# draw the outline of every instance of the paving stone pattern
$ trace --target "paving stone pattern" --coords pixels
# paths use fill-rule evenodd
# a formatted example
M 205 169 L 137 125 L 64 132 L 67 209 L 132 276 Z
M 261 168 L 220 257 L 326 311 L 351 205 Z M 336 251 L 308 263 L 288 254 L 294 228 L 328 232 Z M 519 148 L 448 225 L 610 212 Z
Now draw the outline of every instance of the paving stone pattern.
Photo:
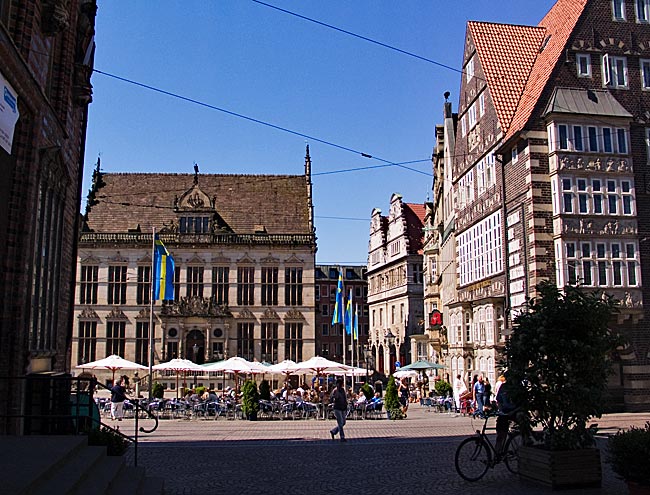
M 148 476 L 158 476 L 165 479 L 166 494 L 246 494 L 263 495 L 270 494 L 389 493 L 393 491 L 401 494 L 452 493 L 547 494 L 552 490 L 519 479 L 507 471 L 504 465 L 499 465 L 478 482 L 470 483 L 461 479 L 454 469 L 454 452 L 459 443 L 483 423 L 470 418 L 432 412 L 415 405 L 410 407 L 408 419 L 402 421 L 378 420 L 349 420 L 346 426 L 347 443 L 331 440 L 329 430 L 335 423 L 330 420 L 264 420 L 255 422 L 219 419 L 161 420 L 158 430 L 152 434 L 143 436 L 139 445 L 139 465 L 146 467 Z M 597 420 L 605 436 L 630 425 L 640 426 L 650 419 L 650 414 L 616 414 Z M 593 494 L 628 494 L 627 486 L 615 477 L 604 461 L 602 489 L 576 490 L 570 493 Z M 121 423 L 122 431 L 129 432 L 132 426 L 128 420 Z M 604 447 L 604 435 L 598 442 Z

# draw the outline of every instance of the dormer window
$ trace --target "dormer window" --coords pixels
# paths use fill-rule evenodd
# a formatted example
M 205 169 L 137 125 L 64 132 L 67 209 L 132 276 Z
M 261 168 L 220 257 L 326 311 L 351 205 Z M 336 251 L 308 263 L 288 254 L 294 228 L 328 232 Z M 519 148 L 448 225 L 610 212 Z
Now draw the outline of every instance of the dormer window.
M 206 216 L 181 216 L 179 220 L 179 232 L 183 234 L 196 233 L 194 234 L 209 233 L 210 231 L 210 218 Z

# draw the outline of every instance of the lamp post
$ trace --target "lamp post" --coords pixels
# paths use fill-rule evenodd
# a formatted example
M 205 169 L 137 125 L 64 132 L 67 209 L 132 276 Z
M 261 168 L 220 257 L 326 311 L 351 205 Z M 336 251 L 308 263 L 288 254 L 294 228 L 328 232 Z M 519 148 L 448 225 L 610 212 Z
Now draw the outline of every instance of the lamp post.
M 193 352 L 194 362 L 195 364 L 197 361 L 199 348 L 198 344 L 195 343 L 192 348 Z M 195 371 L 194 373 L 194 386 L 196 389 L 197 381 L 197 376 Z
M 363 348 L 365 361 L 366 369 L 366 384 L 368 384 L 369 376 L 369 361 L 371 354 L 371 349 L 370 349 L 368 344 L 365 344 Z
M 390 357 L 391 355 L 391 348 L 395 343 L 396 338 L 394 334 L 388 329 L 387 329 L 384 335 L 385 340 L 388 346 L 389 353 L 388 357 L 389 362 L 388 369 L 390 375 L 392 371 L 392 365 Z

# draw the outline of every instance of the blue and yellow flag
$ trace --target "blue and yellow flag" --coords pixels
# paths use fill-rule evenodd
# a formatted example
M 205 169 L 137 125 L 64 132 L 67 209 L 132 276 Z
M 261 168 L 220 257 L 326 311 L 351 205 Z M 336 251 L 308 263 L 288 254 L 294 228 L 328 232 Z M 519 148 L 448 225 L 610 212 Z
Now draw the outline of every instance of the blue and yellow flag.
M 332 317 L 332 325 L 343 322 L 343 283 L 342 274 L 339 269 L 339 273 L 337 289 L 335 301 L 335 305 Z
M 153 265 L 154 269 L 153 280 L 153 301 L 161 300 L 174 300 L 174 287 L 173 283 L 174 277 L 174 268 L 175 266 L 173 258 L 169 253 L 164 245 L 156 234 L 154 244 L 154 260 Z
M 352 289 L 350 289 L 349 296 L 344 317 L 345 327 L 346 332 L 349 336 L 352 332 L 353 320 L 353 309 L 352 301 L 353 297 L 352 293 Z
M 354 321 L 353 329 L 354 333 L 354 338 L 358 340 L 358 334 L 359 336 L 358 327 L 358 305 L 355 306 Z

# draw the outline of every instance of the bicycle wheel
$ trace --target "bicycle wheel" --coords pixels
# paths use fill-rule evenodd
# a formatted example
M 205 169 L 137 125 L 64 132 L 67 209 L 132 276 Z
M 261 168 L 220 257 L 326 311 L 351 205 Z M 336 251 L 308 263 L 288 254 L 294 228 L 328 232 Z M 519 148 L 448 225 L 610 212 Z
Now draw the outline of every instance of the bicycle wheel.
M 510 433 L 505 446 L 504 451 L 504 460 L 507 468 L 510 472 L 514 474 L 518 474 L 519 470 L 518 465 L 518 452 L 519 448 L 523 443 L 523 438 L 520 432 L 513 432 Z
M 491 464 L 491 454 L 489 448 L 480 437 L 471 437 L 464 440 L 458 447 L 455 454 L 455 466 L 458 473 L 462 478 L 468 481 L 477 481 L 483 477 Z

